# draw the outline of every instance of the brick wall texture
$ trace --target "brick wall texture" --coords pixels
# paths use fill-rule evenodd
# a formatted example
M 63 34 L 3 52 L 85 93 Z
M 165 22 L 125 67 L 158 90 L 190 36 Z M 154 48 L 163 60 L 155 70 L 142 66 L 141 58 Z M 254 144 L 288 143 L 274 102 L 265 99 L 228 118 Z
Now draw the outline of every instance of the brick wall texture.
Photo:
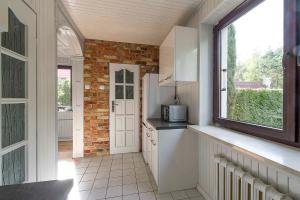
M 140 103 L 142 102 L 142 78 L 145 73 L 158 73 L 159 46 L 116 42 L 96 40 L 85 40 L 84 58 L 85 56 L 84 65 L 84 84 L 90 86 L 89 90 L 85 87 L 84 92 L 84 150 L 85 156 L 109 154 L 109 111 L 110 113 L 109 104 L 109 63 L 132 64 L 136 64 L 140 66 L 140 89 L 141 87 L 140 96 L 141 98 Z M 141 113 L 142 106 L 140 105 L 140 117 L 142 116 Z M 106 86 L 100 90 L 99 86 Z

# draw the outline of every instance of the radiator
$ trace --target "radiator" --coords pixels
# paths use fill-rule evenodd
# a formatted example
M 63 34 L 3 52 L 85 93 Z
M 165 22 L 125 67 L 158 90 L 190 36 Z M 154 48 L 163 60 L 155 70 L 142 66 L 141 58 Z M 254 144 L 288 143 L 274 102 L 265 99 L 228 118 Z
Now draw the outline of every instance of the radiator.
M 256 177 L 251 175 L 250 173 L 235 165 L 221 156 L 216 155 L 214 161 L 215 159 L 216 171 L 216 194 L 217 200 L 291 200 L 291 198 L 286 195 L 279 192 L 271 186 L 264 183 L 263 181 Z
M 57 122 L 58 130 L 58 136 L 59 140 L 72 140 L 73 136 L 73 112 L 69 111 L 70 112 L 58 112 L 58 118 Z

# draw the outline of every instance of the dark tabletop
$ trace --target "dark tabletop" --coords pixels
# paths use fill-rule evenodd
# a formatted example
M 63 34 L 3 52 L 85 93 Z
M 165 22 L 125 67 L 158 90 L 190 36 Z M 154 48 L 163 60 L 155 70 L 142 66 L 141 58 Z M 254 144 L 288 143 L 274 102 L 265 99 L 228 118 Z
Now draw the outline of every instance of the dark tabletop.
M 53 181 L 39 182 L 22 184 L 5 186 L 0 187 L 0 200 L 66 200 L 67 198 L 69 193 L 73 186 L 73 181 L 74 180 L 70 179 L 69 180 L 57 181 L 58 180 Z
M 177 129 L 186 129 L 188 124 L 189 125 L 191 125 L 187 122 L 168 122 L 161 119 L 147 119 L 147 122 L 151 124 L 156 130 L 160 130 Z

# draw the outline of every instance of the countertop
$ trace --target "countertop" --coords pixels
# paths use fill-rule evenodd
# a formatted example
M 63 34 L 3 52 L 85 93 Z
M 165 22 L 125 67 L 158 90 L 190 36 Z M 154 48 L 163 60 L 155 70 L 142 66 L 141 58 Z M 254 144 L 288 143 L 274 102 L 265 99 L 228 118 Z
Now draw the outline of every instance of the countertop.
M 176 129 L 186 129 L 188 125 L 191 125 L 187 122 L 168 122 L 161 119 L 147 119 L 147 122 L 157 130 L 161 130 Z
M 73 181 L 71 178 L 70 180 L 58 181 L 54 181 L 38 182 L 22 184 L 15 185 L 1 186 L 0 189 L 0 200 L 66 200 L 71 189 L 72 189 L 73 185 Z

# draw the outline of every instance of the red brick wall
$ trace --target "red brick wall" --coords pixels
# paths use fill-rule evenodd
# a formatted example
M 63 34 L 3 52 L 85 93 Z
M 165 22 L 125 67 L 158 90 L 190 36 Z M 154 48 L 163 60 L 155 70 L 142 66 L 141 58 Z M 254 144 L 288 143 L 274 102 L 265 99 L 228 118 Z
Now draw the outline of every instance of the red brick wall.
M 109 63 L 134 64 L 140 65 L 140 77 L 142 78 L 146 72 L 158 73 L 159 46 L 156 46 L 105 41 L 93 40 L 85 40 L 84 63 L 84 85 L 90 85 L 90 89 L 84 89 L 84 151 L 85 155 L 94 155 L 109 154 L 109 76 Z M 105 90 L 99 90 L 99 85 L 105 85 Z M 141 101 L 142 103 L 142 91 L 140 91 Z M 142 90 L 142 81 L 140 81 L 140 87 Z

